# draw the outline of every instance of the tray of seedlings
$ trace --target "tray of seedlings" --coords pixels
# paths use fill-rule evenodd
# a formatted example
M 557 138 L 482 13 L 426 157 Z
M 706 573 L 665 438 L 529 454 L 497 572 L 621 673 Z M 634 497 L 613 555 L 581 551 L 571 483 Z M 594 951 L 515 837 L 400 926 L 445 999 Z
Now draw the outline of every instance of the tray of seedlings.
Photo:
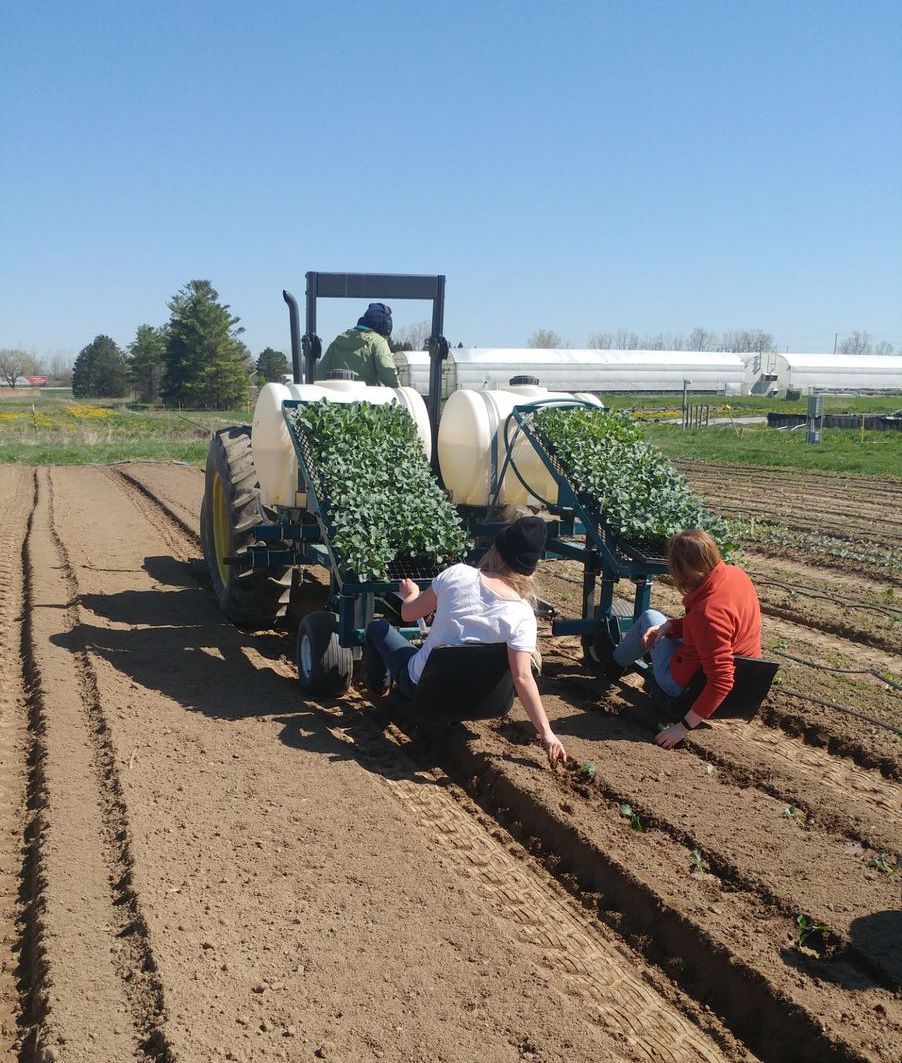
M 582 406 L 578 407 L 549 407 L 531 418 L 530 430 L 536 435 L 576 493 L 588 515 L 605 531 L 607 540 L 624 556 L 648 565 L 664 565 L 667 540 L 676 532 L 699 526 L 708 531 L 726 554 L 735 548 L 728 525 L 722 518 L 712 515 L 664 455 L 644 439 L 640 425 L 626 415 Z
M 434 478 L 414 422 L 404 408 L 396 404 L 340 403 L 324 402 L 286 404 L 285 419 L 327 540 L 347 581 L 390 582 L 406 578 L 428 580 L 464 555 L 469 541 L 456 512 Z

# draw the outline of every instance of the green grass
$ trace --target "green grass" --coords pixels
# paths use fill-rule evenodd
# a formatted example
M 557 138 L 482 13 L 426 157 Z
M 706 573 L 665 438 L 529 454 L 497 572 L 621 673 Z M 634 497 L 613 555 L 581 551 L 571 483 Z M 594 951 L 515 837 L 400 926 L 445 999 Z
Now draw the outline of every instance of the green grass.
M 735 416 L 764 415 L 768 412 L 793 413 L 807 413 L 807 397 L 793 402 L 778 397 L 754 396 L 731 396 L 694 394 L 690 392 L 689 398 L 692 405 L 711 405 L 711 416 L 728 416 L 731 409 Z M 823 408 L 825 413 L 855 413 L 886 414 L 902 408 L 902 394 L 891 395 L 846 397 L 823 395 Z M 673 412 L 680 415 L 682 406 L 682 394 L 655 395 L 602 393 L 602 399 L 611 409 L 643 411 L 658 413 Z
M 70 393 L 39 394 L 34 401 L 5 398 L 0 403 L 0 463 L 49 464 L 108 463 L 133 459 L 156 460 L 180 460 L 203 465 L 207 454 L 209 432 L 217 428 L 249 421 L 250 410 L 222 411 L 131 410 L 121 402 L 72 400 Z
M 207 433 L 215 428 L 250 422 L 252 408 L 230 411 L 131 410 L 120 400 L 75 401 L 66 389 L 26 397 L 7 392 L 0 396 L 0 463 L 53 464 L 105 463 L 132 459 L 185 461 L 203 465 L 207 450 Z M 863 444 L 857 431 L 827 429 L 821 445 L 809 446 L 804 443 L 804 431 L 779 431 L 760 425 L 741 426 L 739 434 L 730 426 L 684 431 L 677 426 L 648 424 L 647 435 L 666 455 L 730 463 L 902 477 L 902 433 L 866 432 Z M 827 409 L 886 410 L 902 407 L 902 395 L 871 398 L 826 399 Z M 679 396 L 613 396 L 609 403 L 623 409 L 631 405 L 652 409 L 678 408 Z M 755 403 L 774 409 L 804 409 L 804 404 L 757 397 L 730 399 L 736 413 L 760 412 Z
M 902 432 L 865 432 L 861 443 L 859 432 L 840 429 L 825 429 L 821 444 L 806 445 L 804 429 L 796 431 L 780 431 L 761 425 L 742 425 L 739 435 L 731 426 L 683 430 L 679 426 L 647 425 L 646 437 L 671 458 L 691 458 L 731 464 L 744 464 L 769 467 L 782 467 L 902 478 Z

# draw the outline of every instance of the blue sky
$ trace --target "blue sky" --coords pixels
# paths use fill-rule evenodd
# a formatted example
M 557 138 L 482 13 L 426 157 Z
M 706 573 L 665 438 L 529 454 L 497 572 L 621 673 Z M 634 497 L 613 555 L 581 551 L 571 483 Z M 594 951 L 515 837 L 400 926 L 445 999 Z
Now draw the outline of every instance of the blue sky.
M 283 286 L 302 298 L 306 269 L 447 274 L 447 337 L 468 344 L 520 346 L 536 328 L 551 327 L 579 346 L 592 331 L 766 328 L 792 350 L 831 350 L 833 333 L 862 328 L 902 348 L 902 4 L 895 2 L 482 2 L 170 2 L 16 3 L 0 0 L 0 346 L 75 353 L 101 331 L 127 344 L 140 323 L 163 323 L 171 294 L 192 278 L 208 278 L 241 318 L 253 353 L 268 345 L 289 349 Z M 357 318 L 358 305 L 331 303 L 322 305 L 319 332 L 326 339 Z M 423 304 L 397 304 L 396 324 L 427 317 Z

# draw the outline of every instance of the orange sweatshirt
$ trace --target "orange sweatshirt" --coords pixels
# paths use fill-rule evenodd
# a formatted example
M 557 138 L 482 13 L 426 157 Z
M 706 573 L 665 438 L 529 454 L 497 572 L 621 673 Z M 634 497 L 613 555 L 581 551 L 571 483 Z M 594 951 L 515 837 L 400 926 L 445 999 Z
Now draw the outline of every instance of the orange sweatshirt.
M 671 636 L 683 639 L 683 643 L 672 656 L 670 666 L 671 675 L 678 684 L 686 687 L 701 667 L 708 681 L 692 708 L 700 717 L 707 718 L 712 715 L 732 688 L 734 679 L 733 655 L 761 657 L 761 618 L 759 601 L 751 580 L 741 568 L 720 562 L 700 586 L 682 598 L 687 613 L 682 619 L 671 620 Z

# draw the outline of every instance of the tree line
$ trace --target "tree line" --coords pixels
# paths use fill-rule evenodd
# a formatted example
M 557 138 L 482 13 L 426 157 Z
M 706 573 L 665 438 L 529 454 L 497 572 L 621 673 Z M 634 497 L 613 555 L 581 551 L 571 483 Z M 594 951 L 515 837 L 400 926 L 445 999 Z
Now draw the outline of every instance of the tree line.
M 586 346 L 591 349 L 632 350 L 658 350 L 757 353 L 775 352 L 778 348 L 775 338 L 771 333 L 759 329 L 730 331 L 719 333 L 703 328 L 695 328 L 687 335 L 680 333 L 640 334 L 628 329 L 590 334 Z M 894 353 L 893 345 L 885 340 L 876 342 L 867 331 L 855 330 L 837 341 L 836 353 L 859 355 L 890 355 Z M 568 348 L 573 346 L 552 329 L 539 329 L 526 341 L 529 348 Z
M 109 335 L 99 334 L 79 352 L 70 375 L 74 398 L 120 398 L 132 394 L 138 401 L 186 407 L 227 409 L 242 405 L 248 398 L 252 385 L 278 380 L 290 371 L 286 354 L 268 347 L 254 361 L 241 336 L 244 330 L 208 280 L 193 280 L 179 290 L 167 304 L 171 318 L 164 326 L 140 325 L 132 342 L 123 350 Z M 0 351 L 0 380 L 13 387 L 18 377 L 37 371 L 33 360 L 22 351 Z

